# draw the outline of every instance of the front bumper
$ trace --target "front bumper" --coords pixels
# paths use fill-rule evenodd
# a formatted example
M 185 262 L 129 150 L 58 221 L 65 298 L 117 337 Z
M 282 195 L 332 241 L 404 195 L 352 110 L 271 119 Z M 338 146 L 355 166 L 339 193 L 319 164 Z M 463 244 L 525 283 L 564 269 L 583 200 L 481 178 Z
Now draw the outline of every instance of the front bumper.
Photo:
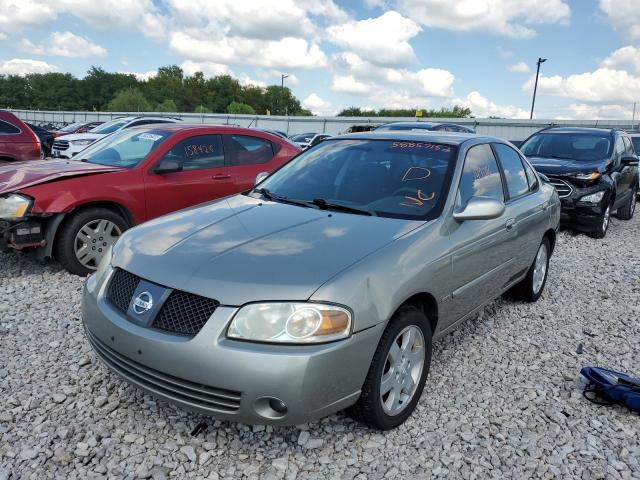
M 129 382 L 161 398 L 185 409 L 224 419 L 254 424 L 294 425 L 312 421 L 345 408 L 356 402 L 383 329 L 383 323 L 358 333 L 345 340 L 321 345 L 294 346 L 259 344 L 229 340 L 225 337 L 226 327 L 238 308 L 219 306 L 198 334 L 192 338 L 180 337 L 136 325 L 128 320 L 105 299 L 106 280 L 99 285 L 93 275 L 87 282 L 83 298 L 83 318 L 87 336 L 98 357 L 113 371 Z M 269 407 L 269 399 L 278 399 L 286 405 L 288 411 L 283 415 Z
M 78 153 L 90 146 L 91 144 L 86 145 L 76 146 L 72 144 L 69 144 L 68 148 L 64 149 L 60 149 L 53 147 L 51 149 L 51 157 L 58 158 L 63 158 L 70 159 Z
M 604 212 L 610 200 L 610 192 L 601 186 L 597 185 L 596 186 L 584 188 L 578 188 L 574 186 L 574 189 L 570 195 L 561 198 L 561 225 L 584 231 L 592 231 L 600 228 Z M 584 196 L 598 192 L 603 190 L 607 191 L 600 202 L 594 203 L 581 202 L 580 199 Z

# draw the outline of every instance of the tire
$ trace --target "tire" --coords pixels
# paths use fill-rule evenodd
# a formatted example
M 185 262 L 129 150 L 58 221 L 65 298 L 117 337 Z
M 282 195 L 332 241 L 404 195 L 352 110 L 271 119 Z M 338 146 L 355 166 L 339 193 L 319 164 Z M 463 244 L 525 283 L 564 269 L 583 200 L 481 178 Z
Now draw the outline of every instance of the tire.
M 632 188 L 631 195 L 628 202 L 622 207 L 618 209 L 617 217 L 623 220 L 631 220 L 635 212 L 636 202 L 636 197 L 638 189 L 637 185 Z
M 540 297 L 544 290 L 548 275 L 549 260 L 551 254 L 550 243 L 547 237 L 544 237 L 525 278 L 511 289 L 509 293 L 512 298 L 527 302 L 536 302 Z M 543 269 L 541 283 L 539 275 L 541 267 Z M 538 265 L 538 262 L 544 260 L 543 264 Z M 545 258 L 539 258 L 542 254 Z
M 62 225 L 57 235 L 54 250 L 56 259 L 71 273 L 84 277 L 95 270 L 100 259 L 108 247 L 114 243 L 117 239 L 128 227 L 127 222 L 118 214 L 108 209 L 102 208 L 87 208 L 69 216 Z M 101 230 L 103 225 L 107 227 L 105 231 Z M 87 245 L 86 249 L 82 249 L 81 245 Z M 85 263 L 81 262 L 80 258 L 84 259 Z M 84 242 L 80 237 L 87 239 Z
M 605 237 L 609 227 L 610 223 L 610 218 L 611 206 L 613 202 L 610 202 L 605 209 L 605 213 L 601 216 L 600 220 L 600 224 L 599 228 L 588 233 L 590 237 L 597 239 L 601 239 Z
M 400 426 L 412 413 L 421 396 L 429 370 L 432 353 L 432 333 L 428 319 L 418 308 L 406 305 L 400 308 L 392 317 L 380 340 L 364 383 L 360 397 L 355 405 L 350 408 L 348 413 L 355 419 L 373 428 L 387 430 Z M 397 405 L 397 411 L 389 413 L 389 404 L 395 405 L 394 399 L 396 395 L 402 397 L 401 391 L 392 389 L 383 395 L 381 391 L 383 375 L 388 375 L 391 380 L 390 384 L 397 385 L 392 372 L 396 372 L 395 378 L 399 381 L 411 377 L 414 392 Z M 408 350 L 403 350 L 401 345 L 413 331 L 417 343 L 406 342 L 412 345 L 422 343 L 422 356 L 419 349 L 414 350 L 411 346 Z M 400 365 L 391 366 L 388 360 L 393 346 Z M 407 363 L 414 359 L 413 364 Z M 402 343 L 398 344 L 398 337 Z

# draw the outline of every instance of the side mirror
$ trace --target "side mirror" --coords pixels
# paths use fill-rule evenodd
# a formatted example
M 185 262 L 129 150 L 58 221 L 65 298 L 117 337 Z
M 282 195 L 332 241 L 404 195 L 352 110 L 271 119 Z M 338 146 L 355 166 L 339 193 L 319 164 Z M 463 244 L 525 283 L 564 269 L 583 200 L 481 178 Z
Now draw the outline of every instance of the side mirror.
M 261 172 L 259 173 L 258 173 L 255 179 L 254 185 L 258 185 L 260 183 L 269 176 L 269 173 L 267 172 Z
M 621 158 L 621 164 L 624 166 L 630 166 L 630 167 L 639 165 L 639 160 L 637 156 L 625 156 Z
M 470 198 L 465 208 L 461 212 L 457 212 L 453 214 L 454 219 L 460 222 L 471 220 L 483 220 L 494 219 L 502 216 L 505 210 L 505 206 L 503 202 L 495 199 L 479 196 Z
M 182 165 L 176 160 L 168 158 L 163 158 L 157 165 L 154 169 L 154 173 L 159 174 L 166 174 L 179 172 L 183 170 Z
M 546 175 L 539 172 L 537 172 L 538 175 L 540 179 L 546 183 L 549 183 L 550 181 L 548 177 Z

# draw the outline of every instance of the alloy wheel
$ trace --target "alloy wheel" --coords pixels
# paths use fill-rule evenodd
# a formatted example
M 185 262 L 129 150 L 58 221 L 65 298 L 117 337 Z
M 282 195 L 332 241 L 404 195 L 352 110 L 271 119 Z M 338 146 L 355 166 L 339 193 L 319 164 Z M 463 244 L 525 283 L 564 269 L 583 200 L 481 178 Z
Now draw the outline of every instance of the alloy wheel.
M 75 238 L 74 245 L 74 251 L 77 259 L 83 266 L 89 269 L 95 270 L 108 249 L 114 245 L 122 233 L 119 227 L 114 223 L 108 220 L 102 219 L 96 219 L 85 224 L 78 232 Z
M 544 283 L 547 271 L 547 265 L 548 255 L 547 248 L 545 243 L 542 243 L 537 253 L 534 264 L 533 277 L 533 292 L 537 295 L 540 291 Z
M 602 224 L 601 226 L 603 236 L 607 231 L 610 219 L 610 205 L 608 205 L 603 216 Z
M 422 374 L 425 356 L 425 344 L 423 332 L 416 325 L 410 325 L 401 331 L 395 338 L 387 355 L 381 380 L 380 395 L 383 411 L 390 416 L 398 415 L 405 409 L 415 394 Z

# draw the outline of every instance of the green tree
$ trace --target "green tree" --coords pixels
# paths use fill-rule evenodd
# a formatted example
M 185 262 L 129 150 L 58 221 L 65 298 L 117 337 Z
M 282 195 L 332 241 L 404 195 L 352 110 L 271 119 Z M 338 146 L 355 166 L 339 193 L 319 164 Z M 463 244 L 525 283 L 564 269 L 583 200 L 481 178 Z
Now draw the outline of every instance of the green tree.
M 108 72 L 99 67 L 92 66 L 88 71 L 86 76 L 80 82 L 82 101 L 81 109 L 86 110 L 103 110 L 113 98 L 117 92 L 127 89 L 137 87 L 139 82 L 133 74 L 114 73 Z
M 107 106 L 107 111 L 128 112 L 138 112 L 151 111 L 152 109 L 151 103 L 146 99 L 140 89 L 136 88 L 132 88 L 123 90 L 117 93 Z
M 211 113 L 211 110 L 210 110 L 203 105 L 198 105 L 194 110 L 195 113 Z
M 178 108 L 175 102 L 171 99 L 166 99 L 155 107 L 155 111 L 160 112 L 178 112 Z
M 68 73 L 47 73 L 43 74 L 30 74 L 25 76 L 28 83 L 30 92 L 30 98 L 33 108 L 48 110 L 79 110 L 82 104 L 80 89 L 80 81 L 72 75 Z
M 31 93 L 29 83 L 25 77 L 16 75 L 0 75 L 0 108 L 29 108 L 31 105 Z
M 241 114 L 255 114 L 255 110 L 249 105 L 244 103 L 233 101 L 228 105 L 227 110 L 228 113 Z
M 183 96 L 183 71 L 178 65 L 172 65 L 159 68 L 156 75 L 150 78 L 140 86 L 145 97 L 153 104 L 159 104 L 168 98 L 175 99 L 180 103 Z

